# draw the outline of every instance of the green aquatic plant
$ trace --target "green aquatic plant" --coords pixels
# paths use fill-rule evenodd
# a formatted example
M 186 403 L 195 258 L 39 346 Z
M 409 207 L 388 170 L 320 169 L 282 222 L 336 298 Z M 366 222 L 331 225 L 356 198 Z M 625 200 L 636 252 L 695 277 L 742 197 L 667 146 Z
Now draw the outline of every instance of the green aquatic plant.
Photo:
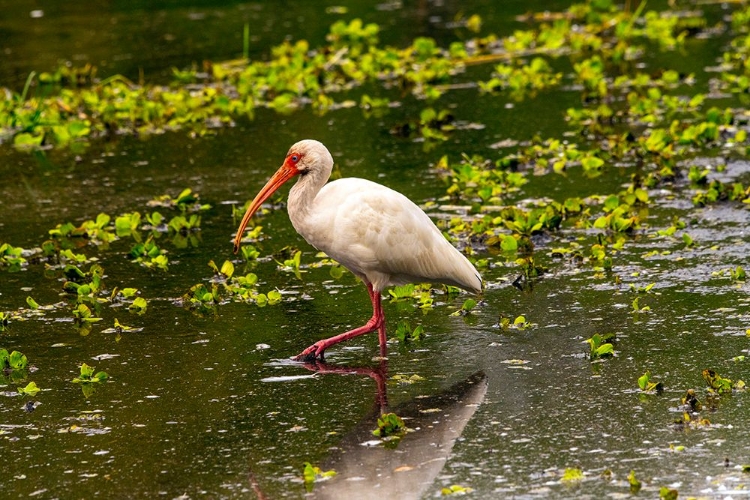
M 421 341 L 424 337 L 424 328 L 421 324 L 417 326 L 412 330 L 408 320 L 400 320 L 396 328 L 395 337 L 401 342 L 405 344 L 414 341 Z
M 392 287 L 388 289 L 388 292 L 391 297 L 391 301 L 398 301 L 407 299 L 413 297 L 415 290 L 415 284 L 406 284 L 404 285 L 397 285 Z
M 525 257 L 522 257 L 515 260 L 515 264 L 519 266 L 523 273 L 523 277 L 527 280 L 531 280 L 540 276 L 547 271 L 547 267 L 537 264 L 533 256 L 529 256 Z
M 80 367 L 80 372 L 79 376 L 72 379 L 72 383 L 79 384 L 83 394 L 86 398 L 90 397 L 96 390 L 97 386 L 106 381 L 109 377 L 109 375 L 103 371 L 95 372 L 95 368 L 83 363 Z
M 733 381 L 720 375 L 716 371 L 709 369 L 702 370 L 702 375 L 708 386 L 710 391 L 719 394 L 719 395 L 733 392 L 733 390 L 743 390 L 745 387 L 745 383 L 741 380 Z
M 119 133 L 148 134 L 186 126 L 198 135 L 209 133 L 212 127 L 233 123 L 238 116 L 253 116 L 255 107 L 266 106 L 284 113 L 307 104 L 321 112 L 342 107 L 332 96 L 369 82 L 411 93 L 419 99 L 436 100 L 450 89 L 450 81 L 468 65 L 498 62 L 491 80 L 481 84 L 482 91 L 508 90 L 514 98 L 522 98 L 524 93 L 558 85 L 562 77 L 547 60 L 564 54 L 572 60 L 577 82 L 583 87 L 586 98 L 596 100 L 608 97 L 614 79 L 608 73 L 643 55 L 643 43 L 655 42 L 668 52 L 681 47 L 685 37 L 707 29 L 700 16 L 662 16 L 658 11 L 630 12 L 598 8 L 588 3 L 573 4 L 555 23 L 543 23 L 503 38 L 495 34 L 453 42 L 442 48 L 432 38 L 420 37 L 404 48 L 382 47 L 377 39 L 381 27 L 355 19 L 333 23 L 324 46 L 312 47 L 305 40 L 287 41 L 271 49 L 270 54 L 257 60 L 242 59 L 207 65 L 199 75 L 198 70 L 174 70 L 175 84 L 169 87 L 148 84 L 136 85 L 120 75 L 97 81 L 95 68 L 61 68 L 53 75 L 72 75 L 68 77 L 44 77 L 44 82 L 58 82 L 66 85 L 56 96 L 30 95 L 32 73 L 22 94 L 7 93 L 0 103 L 0 131 L 20 147 L 76 147 L 83 138 Z M 482 25 L 481 17 L 472 14 L 458 23 L 472 33 Z M 724 81 L 733 88 L 742 89 L 744 79 L 727 72 Z M 745 51 L 741 42 L 735 42 L 740 55 L 727 60 L 739 68 Z M 668 73 L 662 78 L 669 83 L 675 78 Z M 531 54 L 535 55 L 528 64 L 523 62 Z M 372 106 L 363 99 L 363 107 Z
M 139 332 L 143 330 L 143 328 L 127 326 L 128 325 L 121 324 L 117 318 L 115 318 L 113 327 L 102 330 L 102 333 L 115 333 L 115 339 L 118 343 L 121 339 L 123 333 L 135 333 Z
M 640 303 L 640 297 L 637 297 L 631 302 L 632 312 L 637 313 L 647 313 L 651 311 L 651 310 L 650 306 L 641 306 Z
M 191 188 L 184 188 L 175 198 L 167 194 L 161 195 L 154 198 L 146 204 L 150 207 L 177 208 L 181 213 L 188 213 L 205 211 L 210 209 L 212 205 L 206 204 L 202 204 L 198 193 L 193 192 Z
M 104 318 L 96 317 L 94 312 L 85 304 L 79 303 L 76 308 L 74 308 L 72 312 L 77 324 L 82 325 L 101 321 Z
M 615 354 L 614 345 L 615 335 L 612 333 L 601 334 L 597 333 L 585 341 L 590 346 L 589 359 L 593 361 L 605 358 L 613 357 Z
M 410 385 L 419 382 L 426 380 L 424 378 L 416 374 L 411 375 L 399 374 L 392 375 L 389 380 L 389 383 L 404 385 Z
M 698 398 L 694 389 L 688 389 L 685 394 L 681 399 L 681 404 L 687 407 L 690 411 L 695 413 L 699 412 L 704 408 L 701 402 Z
M 215 272 L 215 277 L 223 281 L 227 280 L 233 276 L 235 270 L 234 265 L 231 261 L 225 261 L 220 269 L 218 268 L 212 259 L 207 265 Z
M 451 316 L 466 316 L 470 314 L 472 310 L 476 307 L 477 303 L 476 299 L 468 298 L 463 303 L 459 309 L 451 314 Z
M 303 478 L 307 492 L 311 492 L 315 482 L 332 478 L 336 475 L 336 471 L 332 469 L 327 471 L 323 471 L 318 467 L 313 465 L 309 462 L 305 462 L 303 469 Z
M 183 215 L 177 215 L 172 218 L 167 225 L 169 230 L 182 235 L 186 235 L 190 232 L 198 230 L 200 228 L 201 218 L 198 214 L 191 214 L 188 218 Z
M 651 380 L 651 373 L 648 369 L 642 376 L 638 378 L 637 382 L 640 390 L 645 393 L 654 393 L 659 394 L 663 392 L 664 386 L 662 382 L 655 382 Z
M 508 64 L 495 65 L 491 80 L 478 82 L 479 88 L 485 92 L 507 91 L 514 100 L 521 100 L 530 95 L 532 96 L 538 91 L 558 86 L 562 79 L 562 72 L 554 72 L 548 61 L 542 57 L 534 57 L 529 63 L 525 63 L 520 60 L 513 60 Z
M 80 375 L 72 380 L 73 383 L 84 384 L 99 383 L 105 381 L 109 378 L 108 374 L 102 371 L 96 372 L 95 374 L 95 367 L 92 367 L 83 362 L 80 367 Z
M 0 347 L 0 371 L 3 379 L 9 379 L 14 382 L 18 383 L 27 377 L 28 358 L 24 354 L 19 351 L 15 350 L 9 353 L 6 349 Z
M 166 256 L 166 250 L 159 248 L 155 242 L 153 236 L 149 236 L 145 242 L 141 243 L 136 243 L 131 249 L 129 255 L 134 261 L 139 263 L 143 266 L 150 269 L 157 268 L 166 271 L 168 267 L 168 259 Z
M 678 490 L 667 487 L 661 487 L 659 491 L 659 498 L 662 500 L 677 500 L 679 495 Z
M 14 271 L 20 270 L 22 266 L 26 265 L 27 259 L 23 256 L 24 252 L 24 249 L 20 247 L 15 247 L 7 243 L 2 243 L 0 246 L 0 267 L 6 267 L 11 270 Z
M 146 312 L 148 306 L 148 302 L 145 298 L 141 297 L 137 297 L 133 299 L 133 301 L 128 307 L 128 311 L 134 312 L 138 314 L 142 314 Z
M 746 278 L 746 272 L 742 266 L 737 266 L 734 268 L 729 270 L 730 277 L 733 282 L 745 282 Z
M 577 468 L 566 468 L 563 473 L 561 478 L 561 482 L 573 482 L 582 481 L 584 478 L 584 474 L 582 470 Z
M 191 307 L 210 308 L 219 303 L 220 303 L 219 288 L 216 284 L 212 284 L 209 288 L 206 284 L 200 283 L 190 288 L 190 289 L 183 297 L 183 301 Z
M 59 224 L 48 232 L 53 239 L 68 239 L 85 238 L 91 243 L 99 245 L 106 245 L 115 239 L 114 229 L 110 226 L 111 218 L 108 214 L 100 213 L 95 220 L 87 220 L 76 226 L 72 223 L 68 222 L 63 224 Z
M 441 496 L 457 495 L 462 496 L 470 493 L 475 490 L 472 488 L 454 484 L 447 487 L 441 489 Z
M 117 236 L 122 237 L 129 236 L 139 243 L 140 239 L 140 233 L 138 230 L 141 224 L 141 214 L 137 212 L 125 213 L 115 218 L 115 232 Z
M 68 293 L 76 296 L 76 300 L 79 304 L 85 302 L 91 304 L 106 302 L 108 299 L 98 296 L 102 289 L 102 279 L 104 275 L 104 269 L 98 264 L 92 264 L 87 272 L 83 272 L 78 266 L 67 264 L 63 270 L 63 274 L 67 280 L 63 284 L 63 290 Z
M 279 267 L 282 271 L 292 272 L 297 279 L 301 279 L 301 258 L 302 252 L 299 250 L 295 250 L 292 254 L 290 258 L 283 258 L 283 262 L 278 260 L 276 260 Z
M 31 381 L 24 387 L 18 387 L 17 390 L 19 395 L 32 397 L 36 396 L 40 389 L 35 382 Z
M 629 288 L 631 292 L 633 292 L 639 294 L 646 294 L 650 292 L 655 287 L 656 283 L 651 283 L 647 285 L 644 287 L 640 287 L 639 285 L 631 283 Z
M 385 413 L 380 416 L 377 421 L 377 429 L 373 430 L 371 434 L 381 438 L 387 438 L 389 437 L 399 439 L 405 435 L 407 431 L 407 428 L 402 418 L 394 413 Z

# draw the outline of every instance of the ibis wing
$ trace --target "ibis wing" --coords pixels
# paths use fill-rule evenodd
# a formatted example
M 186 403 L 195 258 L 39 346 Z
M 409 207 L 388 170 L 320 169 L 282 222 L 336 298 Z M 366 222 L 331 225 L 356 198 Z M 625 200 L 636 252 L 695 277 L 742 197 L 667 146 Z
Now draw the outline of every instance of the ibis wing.
M 362 179 L 348 178 L 329 183 L 318 194 L 310 211 L 308 227 L 298 230 L 310 243 L 341 263 L 357 275 L 372 283 L 376 289 L 381 290 L 390 285 L 414 282 L 430 282 L 451 284 L 475 291 L 481 290 L 481 278 L 471 263 L 447 241 L 429 217 L 417 206 L 402 194 L 376 183 Z

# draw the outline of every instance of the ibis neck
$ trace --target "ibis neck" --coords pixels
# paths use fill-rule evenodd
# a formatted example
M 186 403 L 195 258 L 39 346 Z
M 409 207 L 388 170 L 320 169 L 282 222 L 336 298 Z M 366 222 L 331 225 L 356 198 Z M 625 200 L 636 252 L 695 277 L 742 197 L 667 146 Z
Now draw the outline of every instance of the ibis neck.
M 289 216 L 295 228 L 299 231 L 299 224 L 303 222 L 309 215 L 314 203 L 315 198 L 327 181 L 329 172 L 311 171 L 301 175 L 290 191 L 288 199 L 288 210 Z

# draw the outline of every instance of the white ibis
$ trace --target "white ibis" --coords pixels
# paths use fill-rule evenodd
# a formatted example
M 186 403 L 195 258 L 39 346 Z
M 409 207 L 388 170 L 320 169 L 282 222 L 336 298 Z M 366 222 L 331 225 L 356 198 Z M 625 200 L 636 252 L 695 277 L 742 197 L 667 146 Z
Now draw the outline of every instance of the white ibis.
M 289 192 L 287 210 L 294 228 L 307 242 L 344 266 L 366 284 L 373 309 L 372 317 L 363 326 L 315 343 L 296 356 L 296 360 L 312 360 L 323 357 L 324 351 L 335 344 L 369 332 L 378 331 L 381 357 L 387 353 L 385 319 L 381 303 L 381 293 L 387 286 L 426 282 L 448 284 L 474 292 L 482 292 L 482 278 L 467 258 L 449 243 L 428 216 L 416 205 L 403 195 L 382 185 L 360 178 L 346 178 L 327 183 L 334 163 L 332 156 L 323 144 L 314 140 L 302 140 L 290 148 L 282 165 L 255 197 L 244 216 L 234 239 L 234 252 L 238 251 L 246 225 L 255 212 L 286 180 L 300 176 Z

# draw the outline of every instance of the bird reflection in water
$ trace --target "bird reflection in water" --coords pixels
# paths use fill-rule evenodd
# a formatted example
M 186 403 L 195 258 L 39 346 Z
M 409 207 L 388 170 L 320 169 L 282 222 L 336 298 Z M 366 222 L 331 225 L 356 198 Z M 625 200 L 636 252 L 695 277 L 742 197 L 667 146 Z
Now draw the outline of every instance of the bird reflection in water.
M 375 407 L 371 413 L 360 421 L 355 428 L 345 435 L 329 457 L 319 465 L 324 470 L 334 469 L 337 473 L 333 478 L 315 484 L 311 497 L 317 499 L 419 499 L 426 493 L 450 456 L 454 444 L 483 400 L 487 390 L 487 376 L 480 371 L 436 395 L 415 398 L 391 409 L 387 396 L 387 360 L 382 359 L 377 367 L 351 367 L 334 365 L 320 361 L 306 363 L 301 366 L 317 373 L 327 375 L 365 375 L 372 378 L 376 385 Z M 377 418 L 389 411 L 402 418 L 411 431 L 403 436 L 395 449 L 386 448 L 373 435 L 372 431 L 377 428 Z M 265 498 L 259 490 L 256 481 L 253 487 L 260 498 Z

